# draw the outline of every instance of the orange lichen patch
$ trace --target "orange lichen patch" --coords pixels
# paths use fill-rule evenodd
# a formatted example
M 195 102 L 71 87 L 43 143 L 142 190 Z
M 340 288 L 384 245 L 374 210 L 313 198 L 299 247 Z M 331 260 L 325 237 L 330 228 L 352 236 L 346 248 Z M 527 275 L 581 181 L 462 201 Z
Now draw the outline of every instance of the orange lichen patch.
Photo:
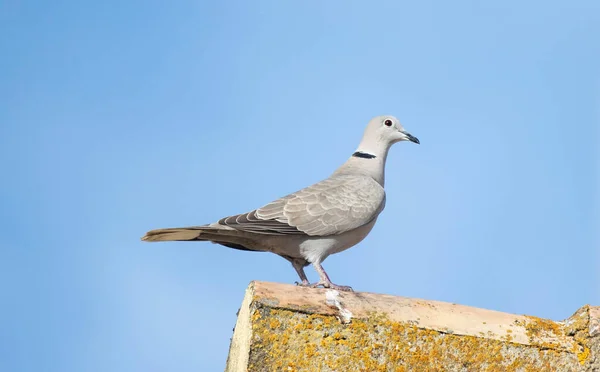
M 564 335 L 564 331 L 562 327 L 558 323 L 553 321 L 532 316 L 525 316 L 529 321 L 525 326 L 528 333 L 531 337 L 536 337 L 549 335 L 555 337 L 560 337 Z
M 581 365 L 584 365 L 587 360 L 589 359 L 591 353 L 590 352 L 590 348 L 586 347 L 588 346 L 583 346 L 583 351 L 578 353 L 577 354 L 578 360 Z
M 253 324 L 259 321 L 261 317 L 261 313 L 259 312 L 255 312 L 253 313 L 252 314 L 252 319 L 251 319 Z
M 333 315 L 310 314 L 284 309 L 278 309 L 256 306 L 251 309 L 252 331 L 249 371 L 340 371 L 344 370 L 363 371 L 509 371 L 572 370 L 573 363 L 578 364 L 577 358 L 571 352 L 545 347 L 529 346 L 480 337 L 459 335 L 421 328 L 413 324 L 392 321 L 380 314 L 370 314 L 368 318 L 362 319 L 354 318 L 350 324 L 341 324 Z M 532 338 L 550 333 L 561 334 L 561 327 L 552 322 L 530 318 L 528 331 Z M 507 330 L 506 341 L 512 337 Z
M 279 328 L 281 326 L 281 322 L 276 318 L 272 318 L 269 323 L 270 328 L 273 329 Z
M 555 340 L 559 340 L 565 337 L 564 329 L 562 325 L 553 321 L 532 316 L 525 316 L 527 320 L 524 325 L 531 344 L 547 349 L 559 350 L 563 347 L 555 341 L 547 341 L 548 339 Z
M 582 366 L 588 361 L 591 355 L 591 350 L 589 346 L 589 306 L 584 306 L 566 321 L 565 328 L 566 334 L 573 337 L 573 338 L 577 344 L 572 351 L 576 354 L 579 362 Z
M 503 339 L 504 340 L 507 342 L 512 342 L 513 340 L 514 339 L 512 335 L 508 334 L 504 336 Z

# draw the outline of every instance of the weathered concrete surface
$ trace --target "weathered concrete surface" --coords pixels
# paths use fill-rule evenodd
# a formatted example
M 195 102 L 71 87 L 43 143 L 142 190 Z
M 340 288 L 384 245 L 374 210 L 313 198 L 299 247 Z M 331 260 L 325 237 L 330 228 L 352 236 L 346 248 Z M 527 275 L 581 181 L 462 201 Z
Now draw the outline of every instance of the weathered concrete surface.
M 367 293 L 346 293 L 323 289 L 312 289 L 276 283 L 252 282 L 248 288 L 239 313 L 228 357 L 226 371 L 490 371 L 600 371 L 600 308 L 585 305 L 566 321 L 558 322 L 528 316 L 516 315 L 446 303 Z

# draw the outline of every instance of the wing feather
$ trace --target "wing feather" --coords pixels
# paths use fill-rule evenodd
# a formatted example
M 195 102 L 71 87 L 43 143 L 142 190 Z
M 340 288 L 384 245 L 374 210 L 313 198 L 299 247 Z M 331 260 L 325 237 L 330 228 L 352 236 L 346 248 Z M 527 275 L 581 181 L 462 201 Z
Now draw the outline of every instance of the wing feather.
M 243 214 L 223 218 L 217 223 L 242 231 L 272 235 L 298 235 L 321 236 L 338 235 L 357 228 L 370 222 L 383 210 L 385 203 L 385 193 L 383 188 L 370 177 L 361 176 L 337 175 L 270 203 L 256 210 Z

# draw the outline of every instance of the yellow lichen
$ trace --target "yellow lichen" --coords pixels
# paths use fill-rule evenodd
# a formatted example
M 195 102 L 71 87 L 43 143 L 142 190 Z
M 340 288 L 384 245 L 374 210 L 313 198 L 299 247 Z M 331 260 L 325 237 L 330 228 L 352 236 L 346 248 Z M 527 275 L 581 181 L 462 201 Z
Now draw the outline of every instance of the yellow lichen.
M 583 346 L 583 351 L 579 353 L 577 353 L 578 360 L 581 365 L 584 365 L 590 356 L 590 350 L 587 346 Z
M 281 323 L 277 318 L 271 318 L 269 325 L 271 329 L 275 329 L 280 327 Z
M 555 341 L 564 338 L 564 328 L 558 323 L 553 321 L 532 316 L 525 316 L 527 320 L 524 325 L 527 335 L 531 344 L 546 349 L 557 350 L 561 349 L 561 345 Z M 546 341 L 551 340 L 553 341 Z
M 578 360 L 581 365 L 584 365 L 590 357 L 591 353 L 589 346 L 589 306 L 586 305 L 580 309 L 572 316 L 567 321 L 565 327 L 567 334 L 573 337 L 573 338 L 577 344 L 574 348 L 573 352 L 576 353 Z
M 333 316 L 303 313 L 282 309 L 266 309 L 254 308 L 251 316 L 252 324 L 251 371 L 289 370 L 294 371 L 336 371 L 345 370 L 368 371 L 405 371 L 412 370 L 443 371 L 449 365 L 458 365 L 465 370 L 498 371 L 557 370 L 556 360 L 566 360 L 555 356 L 563 350 L 551 350 L 511 343 L 512 337 L 509 329 L 505 337 L 506 342 L 481 337 L 447 334 L 409 324 L 392 321 L 382 315 L 372 314 L 366 319 L 353 319 L 349 325 L 342 324 Z M 553 322 L 531 318 L 526 328 L 531 337 L 547 334 L 560 334 L 560 328 Z M 588 355 L 582 355 L 579 360 L 586 359 Z

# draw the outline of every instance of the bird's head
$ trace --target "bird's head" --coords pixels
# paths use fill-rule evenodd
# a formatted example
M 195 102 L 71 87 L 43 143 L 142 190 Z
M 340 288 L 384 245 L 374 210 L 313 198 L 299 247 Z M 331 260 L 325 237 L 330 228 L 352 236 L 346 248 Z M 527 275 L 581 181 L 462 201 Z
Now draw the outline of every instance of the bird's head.
M 370 120 L 365 131 L 360 145 L 359 146 L 359 150 L 369 152 L 379 156 L 382 153 L 386 153 L 392 144 L 402 141 L 410 141 L 419 144 L 420 142 L 416 137 L 407 132 L 396 117 L 388 115 L 378 116 Z
M 410 141 L 419 144 L 419 139 L 407 132 L 396 117 L 388 115 L 378 116 L 370 121 L 365 131 L 364 138 L 371 141 L 375 141 L 388 146 L 401 141 Z

